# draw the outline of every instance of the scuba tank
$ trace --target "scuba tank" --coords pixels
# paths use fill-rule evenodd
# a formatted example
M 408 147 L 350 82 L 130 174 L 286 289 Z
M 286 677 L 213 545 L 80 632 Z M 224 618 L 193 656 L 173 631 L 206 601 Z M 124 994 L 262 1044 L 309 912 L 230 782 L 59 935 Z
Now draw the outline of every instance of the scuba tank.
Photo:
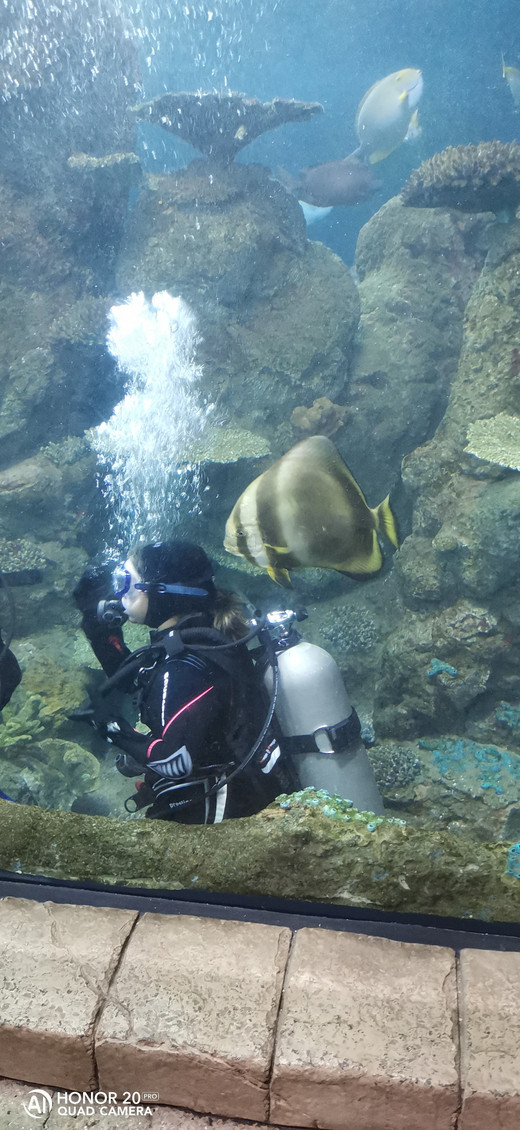
M 307 614 L 302 611 L 269 613 L 267 619 L 271 627 L 279 672 L 279 685 L 275 708 L 275 715 L 283 737 L 282 746 L 292 756 L 302 788 L 311 787 L 324 790 L 350 800 L 358 810 L 384 814 L 383 803 L 365 747 L 361 739 L 359 719 L 349 700 L 340 671 L 333 657 L 323 648 L 303 640 L 293 626 L 294 619 L 304 619 Z M 268 665 L 263 679 L 270 694 L 273 684 L 273 667 Z

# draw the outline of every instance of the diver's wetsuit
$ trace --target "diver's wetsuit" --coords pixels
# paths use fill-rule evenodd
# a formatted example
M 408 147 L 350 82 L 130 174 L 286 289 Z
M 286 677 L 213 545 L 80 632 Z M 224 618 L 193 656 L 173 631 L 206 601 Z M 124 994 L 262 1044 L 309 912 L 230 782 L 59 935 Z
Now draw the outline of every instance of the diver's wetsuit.
M 9 701 L 13 692 L 21 681 L 22 675 L 19 665 L 13 653 L 2 641 L 2 635 L 0 630 L 0 711 Z
M 255 688 L 252 662 L 245 646 L 225 650 L 230 672 L 189 647 L 177 656 L 160 658 L 152 665 L 145 654 L 134 687 L 138 691 L 141 719 L 152 735 L 141 735 L 121 719 L 108 726 L 108 737 L 123 751 L 118 766 L 125 776 L 144 775 L 144 784 L 137 794 L 141 801 L 151 804 L 146 816 L 192 824 L 218 823 L 225 818 L 251 815 L 265 807 L 280 793 L 295 787 L 292 777 L 285 768 L 276 742 L 265 739 L 265 744 L 249 765 L 211 797 L 204 795 L 218 780 L 224 769 L 229 773 L 248 752 L 261 731 L 266 711 Z M 112 674 L 130 652 L 125 646 L 120 631 L 92 625 L 84 622 L 84 629 L 105 672 Z M 172 630 L 151 632 L 151 646 L 155 648 Z M 201 625 L 201 617 L 183 617 L 182 628 Z M 181 803 L 189 799 L 195 803 L 185 807 Z

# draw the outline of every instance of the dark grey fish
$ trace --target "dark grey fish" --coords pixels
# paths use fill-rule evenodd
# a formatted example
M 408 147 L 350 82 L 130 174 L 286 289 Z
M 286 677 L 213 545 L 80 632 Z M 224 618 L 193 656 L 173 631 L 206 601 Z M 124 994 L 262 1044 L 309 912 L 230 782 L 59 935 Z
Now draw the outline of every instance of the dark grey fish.
M 302 170 L 298 181 L 294 187 L 294 192 L 301 201 L 318 207 L 351 206 L 364 201 L 380 187 L 381 183 L 370 167 L 351 154 L 344 159 L 320 164 Z

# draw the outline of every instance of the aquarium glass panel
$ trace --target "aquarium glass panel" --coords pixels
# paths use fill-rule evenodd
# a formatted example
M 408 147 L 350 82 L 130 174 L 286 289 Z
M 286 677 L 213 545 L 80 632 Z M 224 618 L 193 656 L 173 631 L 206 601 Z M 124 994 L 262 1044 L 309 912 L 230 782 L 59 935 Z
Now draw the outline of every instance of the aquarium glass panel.
M 520 920 L 520 289 L 520 17 L 514 0 L 465 4 L 384 0 L 76 0 L 3 0 L 0 10 L 0 871 L 133 886 L 278 897 L 367 909 L 516 922 Z

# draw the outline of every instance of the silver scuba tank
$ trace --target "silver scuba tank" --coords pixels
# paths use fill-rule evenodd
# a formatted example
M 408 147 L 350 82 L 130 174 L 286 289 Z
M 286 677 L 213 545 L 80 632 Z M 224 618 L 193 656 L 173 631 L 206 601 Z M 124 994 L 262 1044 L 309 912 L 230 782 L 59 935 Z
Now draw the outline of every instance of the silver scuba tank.
M 276 649 L 279 668 L 279 685 L 275 714 L 293 760 L 302 788 L 310 786 L 349 799 L 358 810 L 384 814 L 384 805 L 360 733 L 359 720 L 350 703 L 339 668 L 331 655 L 323 649 L 302 639 L 294 632 L 292 641 L 289 633 Z M 268 665 L 265 675 L 266 687 L 271 694 L 273 685 L 273 669 Z

